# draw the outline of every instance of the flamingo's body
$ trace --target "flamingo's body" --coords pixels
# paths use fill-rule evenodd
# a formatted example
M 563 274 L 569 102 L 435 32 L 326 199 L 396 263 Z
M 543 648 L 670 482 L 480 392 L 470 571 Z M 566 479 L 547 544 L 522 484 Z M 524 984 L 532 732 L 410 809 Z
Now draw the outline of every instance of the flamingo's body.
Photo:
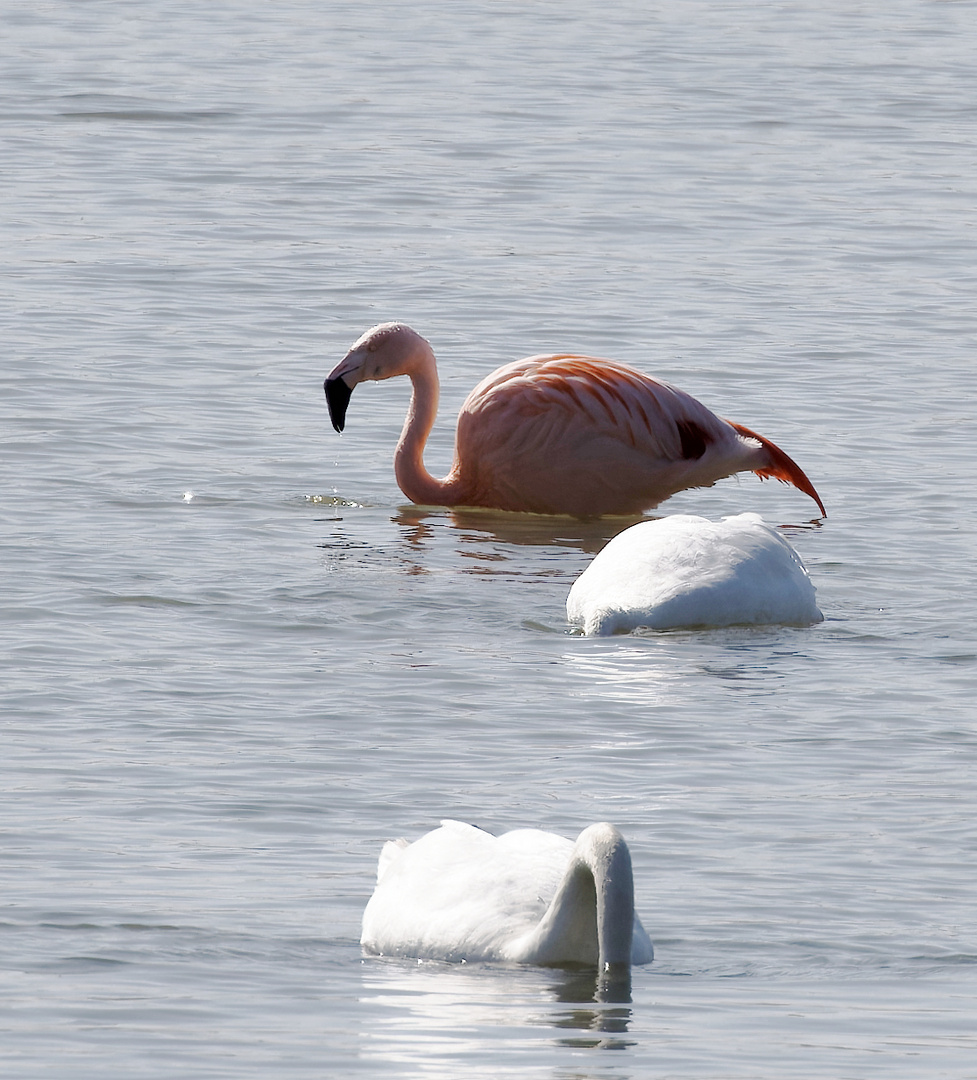
M 632 965 L 653 960 L 653 946 L 634 911 L 633 881 L 630 854 L 621 833 L 607 822 L 588 826 L 575 841 L 536 829 L 518 829 L 497 837 L 465 823 L 446 821 L 411 845 L 404 840 L 385 843 L 379 861 L 377 886 L 363 914 L 361 943 L 367 951 L 377 954 L 456 961 L 488 960 L 555 966 L 586 963 L 618 978 L 626 978 Z
M 568 620 L 592 636 L 628 632 L 638 628 L 669 629 L 688 627 L 777 624 L 807 626 L 822 621 L 814 587 L 798 554 L 779 531 L 767 526 L 757 514 L 745 513 L 714 522 L 697 516 L 677 515 L 638 523 L 614 537 L 575 581 L 569 593 L 566 606 Z
M 423 449 L 437 414 L 438 380 L 434 354 L 428 342 L 404 324 L 389 323 L 376 326 L 360 338 L 324 382 L 334 428 L 342 432 L 350 392 L 359 382 L 408 375 L 414 384 L 411 404 L 394 460 L 398 484 L 411 501 L 427 505 L 462 505 L 583 517 L 638 514 L 655 506 L 682 489 L 707 486 L 733 473 L 748 470 L 792 484 L 813 498 L 824 515 L 824 506 L 802 469 L 773 443 L 744 427 L 722 420 L 690 395 L 618 362 L 573 355 L 535 356 L 503 366 L 485 378 L 470 394 L 459 413 L 453 467 L 442 481 L 431 476 L 423 466 Z

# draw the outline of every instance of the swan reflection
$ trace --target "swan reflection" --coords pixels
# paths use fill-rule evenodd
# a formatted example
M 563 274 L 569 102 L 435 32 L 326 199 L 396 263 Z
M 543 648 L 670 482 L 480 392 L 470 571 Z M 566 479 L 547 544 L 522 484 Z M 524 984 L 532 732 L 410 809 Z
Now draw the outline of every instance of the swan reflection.
M 803 655 L 793 644 L 806 631 L 799 627 L 729 627 L 705 630 L 641 631 L 615 638 L 589 638 L 574 636 L 575 649 L 563 651 L 560 660 L 567 675 L 567 690 L 572 696 L 618 702 L 633 706 L 657 706 L 684 700 L 695 686 L 701 686 L 704 680 L 714 684 L 734 684 L 753 693 L 773 694 L 786 681 L 797 656 Z
M 631 1001 L 630 986 L 618 988 L 623 996 L 601 996 L 608 991 L 601 988 L 592 971 L 561 972 L 561 981 L 547 988 L 559 1003 L 576 1004 L 575 1008 L 553 1012 L 532 1021 L 541 1025 L 551 1026 L 563 1031 L 587 1032 L 581 1035 L 564 1035 L 556 1040 L 558 1044 L 576 1048 L 623 1049 L 635 1044 L 634 1040 L 619 1038 L 628 1032 L 633 1011 L 624 1004 Z M 591 1001 L 606 1002 L 610 1007 L 587 1007 L 584 1003 Z
M 596 969 L 545 969 L 486 964 L 453 964 L 437 961 L 409 961 L 386 958 L 364 959 L 361 1000 L 383 1019 L 362 1041 L 361 1056 L 372 1061 L 402 1064 L 424 1062 L 425 1075 L 449 1077 L 454 1080 L 464 1068 L 464 1060 L 484 1061 L 486 1053 L 526 1055 L 536 1044 L 532 1032 L 548 1032 L 550 1044 L 574 1049 L 625 1050 L 637 1043 L 628 1033 L 633 1018 L 631 1007 L 620 1001 L 600 1001 Z M 590 1076 L 585 1068 L 576 1075 Z
M 695 674 L 689 662 L 669 649 L 656 648 L 654 642 L 640 642 L 631 636 L 623 640 L 603 640 L 594 648 L 594 639 L 581 639 L 589 647 L 564 652 L 561 659 L 568 676 L 568 692 L 577 697 L 594 698 L 644 706 L 666 704 L 680 699 L 683 691 Z

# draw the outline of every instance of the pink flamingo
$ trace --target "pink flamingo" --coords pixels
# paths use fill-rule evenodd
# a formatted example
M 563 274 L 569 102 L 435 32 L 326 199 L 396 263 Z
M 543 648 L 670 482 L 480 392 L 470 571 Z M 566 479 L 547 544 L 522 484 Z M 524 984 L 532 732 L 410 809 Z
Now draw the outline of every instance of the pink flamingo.
M 572 355 L 539 355 L 507 364 L 487 376 L 469 395 L 459 414 L 453 465 L 445 479 L 435 479 L 423 466 L 423 450 L 438 411 L 439 385 L 434 352 L 427 341 L 404 323 L 383 323 L 364 333 L 325 380 L 324 387 L 333 427 L 341 433 L 351 392 L 359 382 L 407 375 L 414 389 L 394 460 L 397 483 L 408 498 L 421 505 L 474 506 L 504 510 L 591 517 L 641 514 L 683 489 L 710 486 L 723 477 L 745 470 L 790 483 L 815 500 L 824 516 L 824 504 L 800 467 L 773 443 L 745 427 L 719 418 L 690 395 L 619 362 Z

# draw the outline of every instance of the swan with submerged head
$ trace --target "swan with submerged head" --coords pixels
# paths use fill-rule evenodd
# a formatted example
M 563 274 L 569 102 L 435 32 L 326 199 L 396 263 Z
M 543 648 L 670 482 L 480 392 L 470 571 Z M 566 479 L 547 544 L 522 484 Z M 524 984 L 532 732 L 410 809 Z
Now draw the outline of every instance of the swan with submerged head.
M 404 840 L 386 842 L 380 855 L 376 888 L 363 914 L 361 944 L 373 954 L 452 961 L 499 961 L 550 966 L 585 965 L 598 968 L 603 980 L 628 983 L 631 964 L 645 964 L 653 960 L 653 946 L 635 912 L 631 857 L 621 833 L 609 823 L 597 823 L 583 830 L 575 841 L 537 829 L 518 829 L 496 837 L 469 824 L 448 820 L 412 844 Z
M 568 621 L 590 635 L 625 633 L 639 628 L 666 629 L 780 624 L 806 627 L 824 620 L 816 601 L 816 590 L 800 557 L 784 536 L 754 513 L 745 513 L 714 522 L 698 516 L 676 515 L 641 522 L 614 536 L 572 585 L 566 603 Z
M 423 465 L 423 451 L 438 412 L 439 384 L 434 353 L 428 342 L 408 326 L 396 322 L 377 325 L 360 337 L 325 380 L 324 387 L 333 427 L 342 433 L 351 392 L 360 382 L 408 376 L 413 388 L 408 414 L 394 456 L 395 477 L 403 493 L 414 502 L 423 505 L 486 507 L 503 510 L 591 517 L 640 514 L 685 488 L 710 486 L 720 479 L 744 470 L 790 483 L 811 497 L 825 514 L 820 497 L 800 467 L 773 443 L 745 427 L 719 418 L 693 397 L 620 362 L 575 355 L 539 355 L 511 363 L 488 375 L 469 395 L 459 414 L 453 464 L 445 479 L 434 478 Z

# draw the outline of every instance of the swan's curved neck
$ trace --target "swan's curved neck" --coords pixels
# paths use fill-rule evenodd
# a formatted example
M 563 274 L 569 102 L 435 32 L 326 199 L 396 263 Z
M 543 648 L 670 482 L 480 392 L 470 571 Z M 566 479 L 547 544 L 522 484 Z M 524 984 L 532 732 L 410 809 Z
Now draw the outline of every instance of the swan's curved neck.
M 455 505 L 461 500 L 457 482 L 451 472 L 443 481 L 433 477 L 426 469 L 423 462 L 423 451 L 437 415 L 439 396 L 439 382 L 434 358 L 432 353 L 423 363 L 414 364 L 407 373 L 412 383 L 411 401 L 394 457 L 395 476 L 399 487 L 410 500 L 421 505 Z
M 630 854 L 622 835 L 612 826 L 602 823 L 585 830 L 577 840 L 565 875 L 548 909 L 533 935 L 532 949 L 535 962 L 540 964 L 581 963 L 597 965 L 602 973 L 615 978 L 627 978 L 630 971 L 634 917 L 633 877 Z

